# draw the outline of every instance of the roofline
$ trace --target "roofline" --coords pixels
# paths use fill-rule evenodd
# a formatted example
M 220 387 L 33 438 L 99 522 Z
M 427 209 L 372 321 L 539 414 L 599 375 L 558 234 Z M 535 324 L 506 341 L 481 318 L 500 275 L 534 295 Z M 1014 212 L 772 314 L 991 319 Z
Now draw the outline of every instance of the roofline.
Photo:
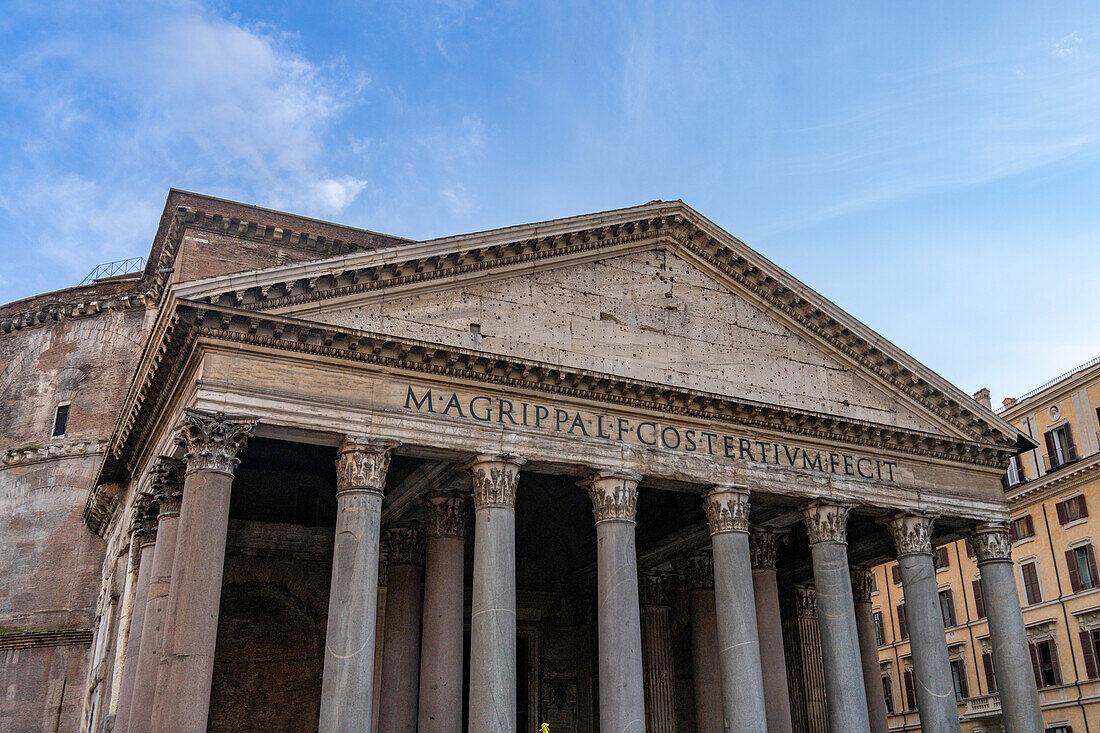
M 1034 404 L 1041 402 L 1048 398 L 1051 393 L 1059 389 L 1063 389 L 1068 382 L 1077 382 L 1100 371 L 1100 355 L 1062 374 L 1039 387 L 1026 393 L 1018 399 L 1016 403 L 1008 407 L 1002 407 L 995 413 L 1007 419 L 1013 419 L 1022 413 L 1029 411 Z

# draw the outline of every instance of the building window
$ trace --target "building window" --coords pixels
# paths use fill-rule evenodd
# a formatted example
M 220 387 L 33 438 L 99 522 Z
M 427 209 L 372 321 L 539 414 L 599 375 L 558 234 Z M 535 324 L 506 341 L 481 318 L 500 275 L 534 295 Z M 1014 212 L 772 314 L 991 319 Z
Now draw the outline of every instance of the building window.
M 1033 605 L 1042 602 L 1042 595 L 1037 570 L 1037 563 L 1033 561 L 1021 564 L 1021 572 L 1023 577 L 1026 600 L 1028 605 Z
M 1045 640 L 1029 644 L 1035 681 L 1038 687 L 1049 687 L 1061 684 L 1060 666 L 1058 662 L 1056 645 L 1054 640 Z
M 56 406 L 51 437 L 60 437 L 64 436 L 67 430 L 67 424 L 70 408 L 70 403 L 61 403 Z
M 1068 424 L 1064 424 L 1045 433 L 1045 438 L 1050 469 L 1054 470 L 1073 461 L 1077 458 L 1070 428 Z
M 1087 503 L 1084 495 L 1078 495 L 1057 503 L 1056 508 L 1059 521 L 1062 525 L 1084 518 L 1088 516 Z
M 959 702 L 969 698 L 968 691 L 965 666 L 963 660 L 952 660 L 950 664 L 956 699 Z
M 942 619 L 945 628 L 949 628 L 956 625 L 956 618 L 952 591 L 949 589 L 939 591 L 939 600 Z
M 973 594 L 975 599 L 975 605 L 976 615 L 978 619 L 986 618 L 986 614 L 984 606 L 984 597 L 981 584 L 980 579 L 976 579 L 972 581 Z
M 1062 724 L 1046 728 L 1044 733 L 1073 733 L 1071 725 L 1067 724 Z
M 1074 592 L 1095 588 L 1100 580 L 1098 576 L 1095 558 L 1091 544 L 1086 544 L 1066 551 L 1066 558 L 1072 588 Z
M 908 638 L 907 627 L 904 604 L 899 604 L 896 608 L 898 624 L 898 632 L 900 641 Z
M 894 714 L 894 707 L 891 680 L 889 676 L 883 674 L 882 681 L 883 691 L 887 713 L 890 715 Z
M 906 710 L 916 710 L 917 708 L 912 670 L 906 669 L 903 674 L 903 679 L 905 695 Z
M 1011 538 L 1013 542 L 1032 537 L 1034 536 L 1034 530 L 1032 518 L 1030 514 L 1026 514 L 1022 516 L 1011 520 L 1010 527 Z
M 890 569 L 892 582 L 896 585 L 901 585 L 900 570 L 898 564 L 893 564 Z
M 1019 456 L 1013 456 L 1010 460 L 1005 478 L 1006 487 L 1012 487 L 1024 483 L 1026 478 L 1021 461 Z
M 877 645 L 881 647 L 885 645 L 884 629 L 882 615 L 881 611 L 875 610 L 873 613 L 873 618 Z
M 1086 676 L 1090 679 L 1100 677 L 1100 672 L 1098 672 L 1098 661 L 1100 661 L 1100 628 L 1096 629 L 1079 631 L 1086 672 Z
M 964 543 L 966 554 L 968 558 L 973 559 L 977 556 L 974 548 L 972 544 L 969 539 L 965 539 Z
M 934 566 L 937 571 L 949 567 L 950 563 L 949 552 L 947 546 L 943 546 L 936 549 L 933 555 Z
M 996 693 L 998 689 L 994 665 L 992 656 L 990 652 L 984 652 L 982 656 L 983 664 L 985 675 L 987 690 L 989 694 Z

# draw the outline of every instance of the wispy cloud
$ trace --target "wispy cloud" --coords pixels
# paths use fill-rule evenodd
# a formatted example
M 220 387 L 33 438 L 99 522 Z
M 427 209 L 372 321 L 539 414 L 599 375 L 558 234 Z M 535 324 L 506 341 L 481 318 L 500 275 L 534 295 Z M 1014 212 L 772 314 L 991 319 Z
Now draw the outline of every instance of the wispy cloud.
M 1056 57 L 1060 58 L 1064 58 L 1078 55 L 1082 40 L 1077 32 L 1071 32 L 1056 43 L 1051 53 Z

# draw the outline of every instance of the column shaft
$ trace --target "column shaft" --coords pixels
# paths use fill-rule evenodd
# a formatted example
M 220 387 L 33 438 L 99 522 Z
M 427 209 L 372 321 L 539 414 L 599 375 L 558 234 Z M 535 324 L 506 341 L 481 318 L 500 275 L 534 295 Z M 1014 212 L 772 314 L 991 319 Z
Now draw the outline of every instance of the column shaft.
M 515 550 L 515 514 L 514 505 L 520 467 L 525 461 L 514 456 L 479 456 L 470 464 L 475 510 L 475 528 L 473 586 L 471 610 L 471 646 L 469 694 L 469 730 L 479 733 L 516 733 L 516 678 L 517 670 Z
M 913 681 L 923 730 L 944 733 L 958 732 L 960 728 L 957 705 L 950 667 L 932 553 L 931 530 L 933 518 L 915 515 L 898 515 L 889 522 L 899 554 L 898 562 L 905 603 L 906 620 L 913 662 Z
M 379 727 L 380 733 L 417 733 L 417 702 L 419 686 L 420 629 L 422 609 L 421 583 L 423 548 L 423 536 L 419 527 L 407 524 L 392 527 L 385 532 L 388 556 L 387 601 L 385 613 L 388 621 L 384 629 Z
M 717 607 L 715 598 L 713 565 L 709 552 L 691 555 L 676 564 L 690 593 L 692 666 L 695 715 L 695 727 L 698 733 L 723 733 L 724 725 L 717 629 Z
M 879 660 L 877 639 L 874 624 L 872 599 L 873 576 L 869 570 L 857 569 L 852 572 L 857 631 L 859 640 L 865 689 L 868 703 L 869 719 L 872 733 L 888 733 L 888 718 L 882 686 L 881 668 Z
M 188 410 L 180 427 L 180 439 L 187 448 L 187 468 L 167 606 L 164 650 L 158 674 L 158 692 L 154 705 L 154 729 L 160 733 L 198 733 L 206 731 L 216 643 L 230 499 L 236 456 L 253 430 L 254 421 Z
M 648 573 L 643 576 L 640 590 L 641 598 L 641 629 L 646 718 L 647 733 L 675 733 L 674 676 L 669 580 L 664 573 Z
M 371 730 L 374 683 L 378 582 L 380 514 L 392 443 L 349 435 L 342 443 L 337 457 L 337 521 L 335 533 L 319 721 L 319 729 L 336 733 Z
M 849 733 L 870 733 L 866 694 L 863 679 L 846 547 L 846 520 L 851 507 L 823 502 L 815 502 L 804 509 L 811 546 L 817 607 L 825 680 L 827 705 L 831 730 Z
M 776 549 L 778 534 L 771 530 L 753 530 L 750 536 L 750 549 L 752 553 L 752 576 L 764 693 L 768 733 L 792 733 L 792 717 L 776 573 Z
M 123 669 L 120 681 L 120 694 L 115 717 L 114 730 L 123 733 L 129 730 L 130 709 L 132 702 L 145 615 L 154 557 L 155 539 L 155 531 L 146 530 L 133 536 L 138 569 L 134 595 L 132 614 L 123 662 Z
M 153 472 L 153 485 L 158 500 L 159 510 L 156 545 L 151 559 L 150 580 L 136 665 L 134 685 L 129 711 L 129 730 L 135 733 L 143 733 L 152 730 L 153 710 L 161 659 L 165 643 L 167 607 L 172 577 L 172 567 L 174 562 L 183 486 L 183 463 L 161 457 Z
M 741 487 L 717 486 L 703 497 L 711 533 L 718 629 L 719 658 L 722 681 L 722 697 L 726 730 L 736 733 L 754 733 L 766 728 L 766 716 L 755 603 L 749 589 L 753 588 L 748 523 L 749 497 L 748 490 Z
M 421 653 L 418 728 L 419 733 L 451 733 L 462 728 L 463 629 L 464 583 L 464 538 L 468 501 L 466 494 L 441 494 L 430 497 L 426 505 L 427 538 L 426 543 L 423 624 L 423 641 Z
M 645 733 L 645 707 L 641 645 L 640 614 L 634 519 L 636 509 L 638 474 L 601 470 L 585 484 L 593 503 L 596 525 L 597 547 L 597 568 L 600 730 L 622 733 Z
M 990 632 L 990 639 L 1004 724 L 1006 733 L 1024 733 L 1043 729 L 1043 720 L 1028 649 L 1011 554 L 1011 543 L 1005 523 L 980 525 L 971 536 L 981 574 L 981 583 Z

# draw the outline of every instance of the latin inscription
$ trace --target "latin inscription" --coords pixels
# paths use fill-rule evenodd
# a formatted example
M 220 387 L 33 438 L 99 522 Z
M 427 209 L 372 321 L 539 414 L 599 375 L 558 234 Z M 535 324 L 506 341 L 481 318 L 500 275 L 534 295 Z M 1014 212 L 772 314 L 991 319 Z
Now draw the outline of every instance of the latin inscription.
M 445 392 L 428 388 L 419 391 L 408 385 L 404 407 L 409 410 L 466 419 L 484 423 L 494 423 L 670 450 L 704 454 L 750 462 L 792 467 L 819 472 L 894 482 L 897 463 L 855 454 L 807 449 L 782 443 L 756 440 L 729 434 L 664 424 L 658 421 L 637 421 L 621 417 L 578 411 L 486 395 L 461 396 L 455 392 Z

